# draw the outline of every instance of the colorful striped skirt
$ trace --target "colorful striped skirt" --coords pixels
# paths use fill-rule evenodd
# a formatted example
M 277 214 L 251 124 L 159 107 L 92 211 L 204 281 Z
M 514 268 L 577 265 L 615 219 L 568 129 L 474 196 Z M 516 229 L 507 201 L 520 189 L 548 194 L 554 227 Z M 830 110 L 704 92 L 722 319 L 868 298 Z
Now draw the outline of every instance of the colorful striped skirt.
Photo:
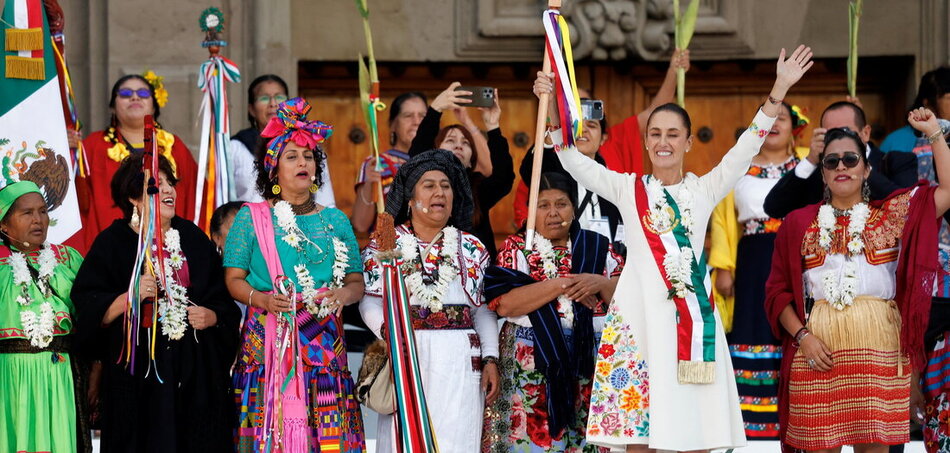
M 894 301 L 862 296 L 855 299 L 854 304 L 840 311 L 833 308 L 824 299 L 816 302 L 807 324 L 810 331 L 832 351 L 833 368 L 827 372 L 812 370 L 800 349 L 795 355 L 790 375 L 789 414 L 786 441 L 791 446 L 806 450 L 828 449 L 848 445 L 867 443 L 894 445 L 909 442 L 908 416 L 910 389 L 910 367 L 906 357 L 901 356 L 899 342 L 900 316 Z

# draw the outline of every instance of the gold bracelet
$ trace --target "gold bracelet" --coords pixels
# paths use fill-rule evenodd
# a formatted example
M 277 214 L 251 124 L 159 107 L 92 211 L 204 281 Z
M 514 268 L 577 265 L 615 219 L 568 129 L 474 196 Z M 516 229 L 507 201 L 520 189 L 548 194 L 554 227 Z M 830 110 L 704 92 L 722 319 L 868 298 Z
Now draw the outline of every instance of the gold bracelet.
M 928 143 L 932 144 L 936 142 L 943 134 L 942 128 L 936 131 L 927 137 Z

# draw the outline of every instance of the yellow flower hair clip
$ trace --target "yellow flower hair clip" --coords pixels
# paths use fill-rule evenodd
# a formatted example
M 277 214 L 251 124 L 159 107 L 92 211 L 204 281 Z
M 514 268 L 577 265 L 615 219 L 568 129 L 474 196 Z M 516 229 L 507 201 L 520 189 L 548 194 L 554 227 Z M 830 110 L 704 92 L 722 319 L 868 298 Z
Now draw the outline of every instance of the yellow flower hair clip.
M 164 86 L 164 76 L 158 76 L 153 70 L 148 70 L 142 75 L 151 86 L 153 87 L 157 103 L 160 108 L 165 106 L 168 101 L 168 93 Z

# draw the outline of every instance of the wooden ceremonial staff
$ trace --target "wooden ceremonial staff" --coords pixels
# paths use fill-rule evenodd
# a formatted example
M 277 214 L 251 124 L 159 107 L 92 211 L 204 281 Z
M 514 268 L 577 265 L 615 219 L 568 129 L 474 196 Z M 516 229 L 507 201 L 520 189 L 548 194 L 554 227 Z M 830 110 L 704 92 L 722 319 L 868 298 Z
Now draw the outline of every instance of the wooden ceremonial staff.
M 539 104 L 536 125 L 536 132 L 533 153 L 533 164 L 530 184 L 528 214 L 526 226 L 526 246 L 529 251 L 532 247 L 535 230 L 537 209 L 543 153 L 544 140 L 550 95 L 549 93 L 540 93 L 539 98 Z M 542 66 L 542 71 L 546 76 L 551 70 L 551 66 L 547 41 L 545 36 L 545 42 Z M 548 8 L 558 10 L 561 6 L 561 0 L 548 0 Z

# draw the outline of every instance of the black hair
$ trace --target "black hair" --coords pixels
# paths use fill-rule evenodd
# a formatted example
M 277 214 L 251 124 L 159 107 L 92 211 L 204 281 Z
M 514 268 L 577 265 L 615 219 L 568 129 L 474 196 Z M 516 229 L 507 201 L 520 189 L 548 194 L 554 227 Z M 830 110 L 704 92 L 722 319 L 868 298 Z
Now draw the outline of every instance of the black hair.
M 144 174 L 142 170 L 144 152 L 134 152 L 121 161 L 111 180 L 111 193 L 114 204 L 121 210 L 125 219 L 132 219 L 133 205 L 130 199 L 138 199 L 143 196 Z M 175 186 L 178 182 L 170 163 L 165 156 L 159 154 L 158 170 L 165 175 L 169 184 Z M 157 175 L 154 175 L 157 184 Z
M 945 66 L 941 66 L 924 74 L 921 78 L 914 104 L 912 108 L 926 107 L 932 110 L 936 113 L 937 100 L 945 94 L 950 92 L 950 67 Z
M 272 74 L 264 74 L 254 79 L 250 84 L 248 88 L 248 105 L 251 106 L 255 104 L 257 96 L 256 92 L 258 87 L 265 82 L 273 82 L 278 84 L 283 88 L 285 95 L 289 95 L 289 88 L 286 82 L 279 76 Z M 249 124 L 257 129 L 261 128 L 256 124 L 256 120 L 249 110 L 247 114 Z
M 424 104 L 428 104 L 425 94 L 417 91 L 413 91 L 400 94 L 393 100 L 390 106 L 389 117 L 389 122 L 390 126 L 394 122 L 401 112 L 403 104 L 410 99 L 417 98 L 421 100 Z
M 674 103 L 666 103 L 655 108 L 648 117 L 647 127 L 649 125 L 655 115 L 660 112 L 670 112 L 679 116 L 685 127 L 687 132 L 687 136 L 691 135 L 691 121 L 688 112 L 682 107 Z
M 861 139 L 857 132 L 853 131 L 848 128 L 839 127 L 830 129 L 825 133 L 824 140 L 825 151 L 831 142 L 839 140 L 851 140 L 857 147 L 858 152 L 857 153 L 866 167 L 868 164 L 866 149 L 866 145 Z M 824 149 L 819 156 L 819 161 L 823 160 L 825 153 Z
M 154 86 L 145 79 L 142 75 L 136 74 L 129 74 L 119 78 L 112 87 L 109 105 L 111 109 L 115 108 L 118 93 L 123 83 L 131 79 L 137 79 L 144 82 L 150 92 L 153 109 L 152 117 L 156 122 L 160 115 L 160 107 L 157 100 Z M 117 126 L 116 122 L 117 120 L 114 112 L 111 116 L 111 127 L 115 127 Z
M 849 101 L 837 101 L 828 106 L 823 112 L 821 118 L 820 123 L 822 123 L 825 115 L 829 112 L 845 108 L 852 110 L 854 116 L 855 126 L 860 130 L 854 132 L 859 132 L 867 125 L 867 121 L 865 113 L 861 107 Z
M 273 170 L 269 172 L 265 169 L 263 164 L 268 148 L 269 140 L 263 139 L 258 142 L 257 148 L 255 151 L 255 166 L 257 170 L 257 180 L 256 185 L 259 192 L 265 200 L 269 200 L 279 198 L 278 195 L 273 193 L 273 188 L 276 184 L 276 177 L 271 177 L 270 172 L 276 174 L 279 164 L 279 159 Z M 315 183 L 319 188 L 322 184 L 323 163 L 326 157 L 321 145 L 317 145 L 309 151 L 313 152 L 316 167 L 314 175 L 315 176 L 314 185 Z
M 558 172 L 545 172 L 541 174 L 539 188 L 539 192 L 546 190 L 560 190 L 566 194 L 572 206 L 576 210 L 577 208 L 577 201 L 576 196 L 577 190 L 575 181 L 563 174 Z
M 605 112 L 603 116 L 600 120 L 598 120 L 600 127 L 601 133 L 602 135 L 607 133 L 608 124 Z M 589 98 L 580 98 L 581 102 L 585 101 L 586 100 L 592 100 Z
M 236 214 L 245 203 L 244 201 L 231 201 L 222 205 L 215 209 L 210 220 L 210 228 L 211 234 L 220 234 L 225 220 L 226 219 Z

